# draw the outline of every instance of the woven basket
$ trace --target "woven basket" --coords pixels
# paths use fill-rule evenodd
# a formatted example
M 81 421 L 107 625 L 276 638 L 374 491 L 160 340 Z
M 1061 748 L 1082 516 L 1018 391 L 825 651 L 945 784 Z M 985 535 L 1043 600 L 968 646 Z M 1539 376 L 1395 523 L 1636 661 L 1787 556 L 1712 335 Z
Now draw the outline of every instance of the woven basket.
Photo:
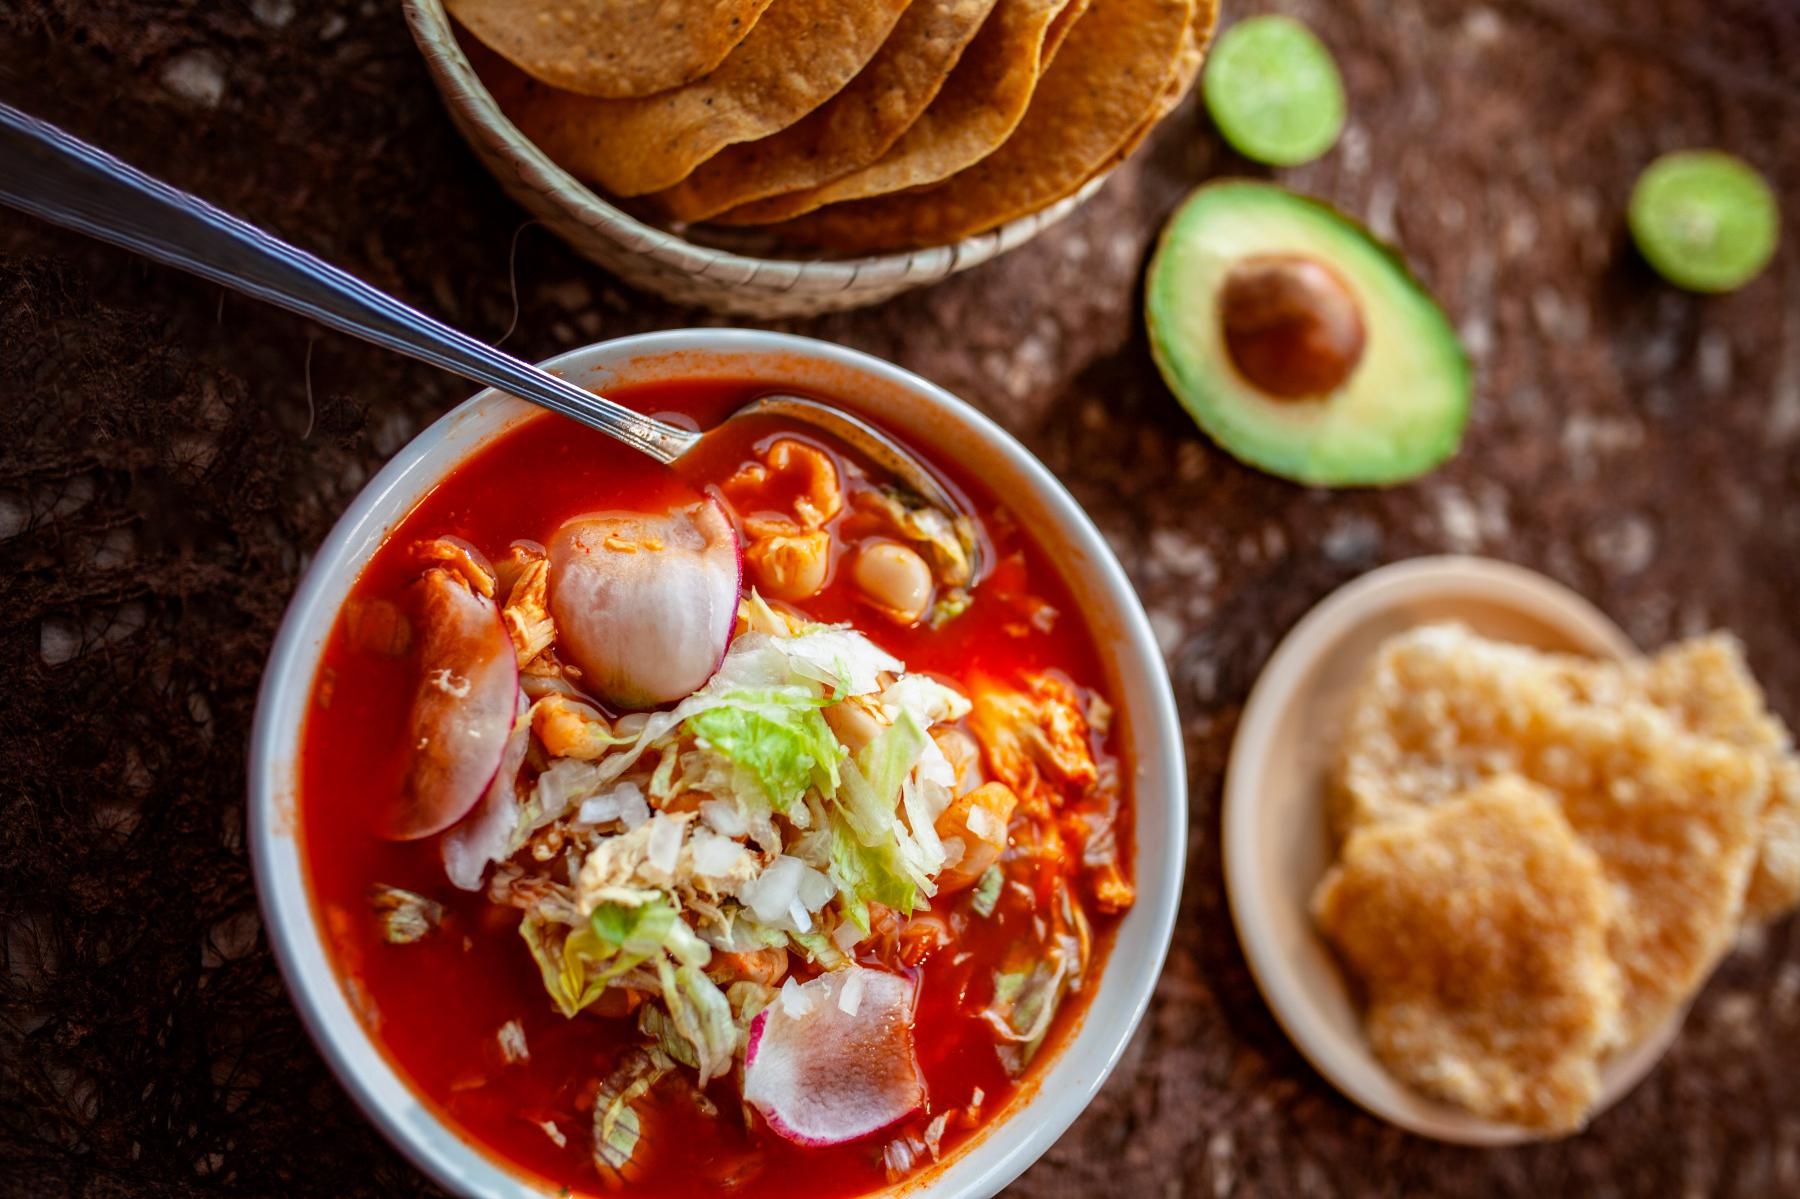
M 973 267 L 1022 244 L 1071 212 L 1100 188 L 1105 176 L 1092 180 L 1077 193 L 1035 213 L 955 244 L 908 252 L 844 260 L 808 260 L 753 257 L 695 244 L 624 213 L 555 164 L 503 115 L 458 44 L 441 0 L 402 0 L 409 25 L 456 126 L 482 162 L 514 199 L 577 251 L 632 285 L 681 304 L 702 306 L 724 313 L 761 318 L 802 316 L 869 305 Z

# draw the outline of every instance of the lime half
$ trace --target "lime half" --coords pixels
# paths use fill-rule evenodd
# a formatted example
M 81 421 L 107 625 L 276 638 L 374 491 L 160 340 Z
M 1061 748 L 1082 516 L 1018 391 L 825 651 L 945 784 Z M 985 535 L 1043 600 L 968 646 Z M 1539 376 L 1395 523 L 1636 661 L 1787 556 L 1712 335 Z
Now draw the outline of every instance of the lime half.
M 1773 256 L 1778 238 L 1779 215 L 1776 197 L 1766 181 L 1743 160 L 1719 150 L 1676 151 L 1656 159 L 1639 177 L 1630 199 L 1628 220 L 1632 235 L 1642 255 L 1659 274 L 1681 288 L 1702 292 L 1727 292 L 1742 286 L 1763 270 Z
M 1268 15 L 1241 20 L 1219 37 L 1208 58 L 1202 85 L 1206 106 L 1220 132 L 1235 149 L 1252 160 L 1279 167 L 1307 163 L 1329 150 L 1341 133 L 1347 111 L 1342 80 L 1330 51 L 1304 24 L 1286 16 Z

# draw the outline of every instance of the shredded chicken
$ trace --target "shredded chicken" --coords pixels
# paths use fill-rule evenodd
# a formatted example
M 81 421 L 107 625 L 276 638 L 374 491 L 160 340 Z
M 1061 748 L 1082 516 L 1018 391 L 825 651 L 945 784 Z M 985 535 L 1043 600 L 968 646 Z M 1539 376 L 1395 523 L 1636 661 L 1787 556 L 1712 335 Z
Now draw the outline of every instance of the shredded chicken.
M 441 537 L 413 543 L 412 554 L 421 561 L 442 563 L 454 573 L 462 577 L 477 594 L 490 599 L 495 596 L 497 584 L 495 575 L 472 546 L 455 537 Z
M 762 868 L 758 855 L 741 844 L 694 825 L 698 813 L 663 810 L 643 824 L 623 834 L 601 838 L 582 863 L 576 883 L 576 903 L 584 916 L 604 902 L 636 907 L 671 889 L 681 893 L 685 907 L 699 907 L 703 896 L 715 898 L 756 877 Z
M 531 715 L 533 732 L 548 755 L 590 761 L 601 759 L 617 742 L 605 717 L 589 704 L 559 695 L 549 695 L 533 704 Z
M 723 484 L 726 495 L 740 511 L 747 512 L 770 508 L 769 500 L 782 497 L 803 529 L 819 529 L 843 509 L 843 490 L 837 467 L 825 452 L 792 438 L 780 438 L 767 448 L 763 462 L 747 464 Z
M 1026 677 L 1026 691 L 1015 691 L 989 683 L 975 686 L 970 725 L 983 745 L 990 770 L 1023 799 L 1052 807 L 1056 806 L 1055 789 L 1044 780 L 1077 788 L 1091 787 L 1098 775 L 1078 694 L 1068 682 L 1055 674 L 1041 673 Z
M 760 586 L 775 598 L 791 601 L 807 599 L 818 593 L 826 582 L 830 564 L 831 536 L 821 529 L 795 530 L 791 532 L 773 531 L 753 539 L 744 551 L 745 560 Z M 774 522 L 746 522 L 746 530 L 753 524 L 772 526 Z
M 502 610 L 502 617 L 515 648 L 521 669 L 525 669 L 554 644 L 556 637 L 556 628 L 548 609 L 547 589 L 549 574 L 549 561 L 540 556 L 522 563 L 516 580 L 510 590 Z M 515 548 L 514 554 L 523 555 L 524 551 Z

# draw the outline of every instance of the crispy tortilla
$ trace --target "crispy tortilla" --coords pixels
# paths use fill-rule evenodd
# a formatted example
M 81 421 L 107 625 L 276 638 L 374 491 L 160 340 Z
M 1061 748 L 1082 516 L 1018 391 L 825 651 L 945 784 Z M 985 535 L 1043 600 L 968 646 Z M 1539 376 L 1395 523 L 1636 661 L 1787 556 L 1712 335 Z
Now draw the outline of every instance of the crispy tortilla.
M 827 183 L 880 158 L 932 102 L 997 0 L 913 0 L 873 59 L 846 88 L 802 120 L 770 137 L 733 146 L 705 161 L 687 179 L 656 197 L 673 218 L 696 221 L 750 201 Z
M 771 0 L 447 0 L 446 7 L 478 40 L 528 74 L 549 85 L 585 95 L 607 98 L 638 97 L 687 84 L 713 70 L 754 26 Z
M 1024 116 L 1039 74 L 1039 57 L 1049 26 L 1070 0 L 999 0 L 937 96 L 897 142 L 875 162 L 821 186 L 779 195 L 735 208 L 716 217 L 718 223 L 736 225 L 773 223 L 812 211 L 822 205 L 908 189 L 940 181 L 980 160 L 1000 146 Z
M 1046 70 L 1018 127 L 998 150 L 947 181 L 925 191 L 836 205 L 796 221 L 784 230 L 787 235 L 843 253 L 946 244 L 985 231 L 1050 205 L 1079 189 L 1141 126 L 1162 100 L 1190 38 L 1195 0 L 1094 0 L 1088 13 L 1074 24 L 1053 65 Z
M 1099 176 L 1113 169 L 1133 153 L 1154 128 L 1186 97 L 1198 75 L 1216 27 L 1218 12 L 1218 0 L 1195 0 L 1194 17 L 1170 78 L 1165 85 L 1163 94 L 1138 127 L 1089 177 Z
M 712 73 L 677 89 L 638 99 L 597 99 L 554 89 L 493 58 L 477 69 L 510 119 L 553 160 L 580 177 L 620 196 L 638 196 L 673 186 L 726 146 L 771 135 L 795 123 L 845 87 L 877 52 L 906 7 L 909 0 L 866 0 L 850 5 L 837 0 L 774 0 L 749 34 Z
M 1580 1128 L 1599 1093 L 1599 1057 L 1616 1040 L 1621 988 L 1619 971 L 1607 953 L 1613 903 L 1599 859 L 1577 836 L 1550 793 L 1509 775 L 1489 781 L 1417 818 L 1358 832 L 1314 894 L 1313 907 L 1320 927 L 1364 987 L 1371 1047 L 1395 1075 L 1414 1087 L 1487 1117 L 1557 1136 Z
M 1046 31 L 1040 55 L 1040 72 L 1049 66 L 1073 25 L 1090 7 L 1092 0 L 1068 0 L 1067 4 L 1056 14 Z

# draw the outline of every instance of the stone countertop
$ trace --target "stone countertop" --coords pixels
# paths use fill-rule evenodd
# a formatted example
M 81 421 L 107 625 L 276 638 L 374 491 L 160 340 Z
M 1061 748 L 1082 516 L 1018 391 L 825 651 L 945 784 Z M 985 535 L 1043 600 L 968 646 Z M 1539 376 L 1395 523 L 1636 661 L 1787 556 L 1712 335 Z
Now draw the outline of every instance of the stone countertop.
M 1352 120 L 1336 152 L 1280 180 L 1329 198 L 1400 244 L 1449 309 L 1479 369 L 1479 398 L 1462 455 L 1422 483 L 1378 493 L 1305 490 L 1240 467 L 1199 435 L 1157 379 L 1141 333 L 1138 293 L 1151 239 L 1187 187 L 1214 174 L 1266 174 L 1225 152 L 1191 100 L 1081 213 L 1003 260 L 874 310 L 780 325 L 891 357 L 984 407 L 1042 456 L 1097 518 L 1142 592 L 1170 664 L 1187 734 L 1193 808 L 1181 926 L 1146 1024 L 1097 1103 L 1012 1190 L 1018 1195 L 1775 1195 L 1800 1191 L 1800 923 L 1751 931 L 1709 984 L 1664 1064 L 1585 1134 L 1559 1144 L 1486 1153 L 1421 1142 L 1359 1113 L 1301 1061 L 1261 1003 L 1232 933 L 1220 880 L 1217 809 L 1226 750 L 1250 682 L 1282 632 L 1329 590 L 1381 562 L 1446 550 L 1493 554 L 1541 569 L 1592 597 L 1644 645 L 1716 626 L 1740 633 L 1780 712 L 1800 711 L 1800 10 L 1780 0 L 1649 0 L 1572 7 L 1547 0 L 1292 0 L 1341 59 Z M 403 1196 L 435 1193 L 360 1117 L 299 1028 L 261 934 L 243 841 L 243 763 L 255 690 L 273 630 L 309 553 L 372 470 L 469 387 L 182 276 L 0 212 L 0 760 L 0 1190 L 9 1196 Z M 451 132 L 394 4 L 344 1 L 20 0 L 0 10 L 0 94 L 125 156 L 528 358 L 619 333 L 718 320 L 630 294 L 522 219 Z M 1768 171 L 1786 206 L 1786 246 L 1768 275 L 1731 297 L 1695 298 L 1661 285 L 1628 250 L 1621 214 L 1636 171 L 1661 150 L 1717 143 Z

